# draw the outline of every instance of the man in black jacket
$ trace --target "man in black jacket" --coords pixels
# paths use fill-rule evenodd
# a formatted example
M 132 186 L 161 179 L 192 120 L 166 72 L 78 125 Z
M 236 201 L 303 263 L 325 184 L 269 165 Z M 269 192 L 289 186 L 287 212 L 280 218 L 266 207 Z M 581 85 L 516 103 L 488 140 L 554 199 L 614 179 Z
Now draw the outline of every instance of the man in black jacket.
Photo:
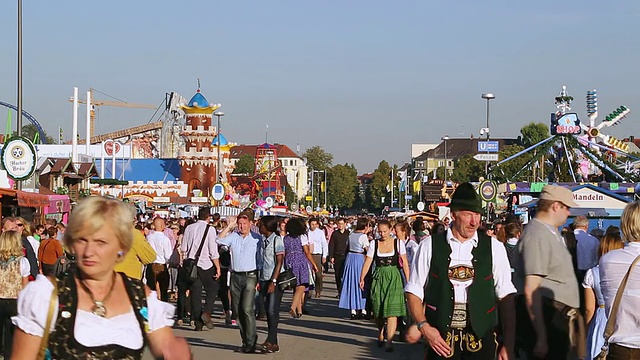
M 342 279 L 344 272 L 344 264 L 349 245 L 348 241 L 349 239 L 349 232 L 346 228 L 345 219 L 339 218 L 336 222 L 339 228 L 332 233 L 329 244 L 329 256 L 330 260 L 333 265 L 338 294 L 338 299 L 340 295 L 342 287 Z

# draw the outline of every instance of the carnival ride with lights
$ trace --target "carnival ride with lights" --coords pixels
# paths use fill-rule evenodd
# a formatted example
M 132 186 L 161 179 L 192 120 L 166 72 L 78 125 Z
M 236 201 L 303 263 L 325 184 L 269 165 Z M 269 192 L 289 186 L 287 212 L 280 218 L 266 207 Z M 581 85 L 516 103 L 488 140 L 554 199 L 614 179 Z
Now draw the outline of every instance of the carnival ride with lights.
M 588 123 L 582 123 L 579 119 L 578 114 L 571 111 L 571 104 L 573 97 L 568 95 L 565 85 L 555 99 L 557 111 L 551 114 L 550 137 L 498 162 L 492 169 L 490 173 L 496 173 L 501 171 L 500 165 L 524 154 L 534 152 L 532 157 L 527 163 L 514 177 L 518 177 L 523 171 L 547 165 L 551 170 L 546 179 L 550 182 L 555 182 L 563 171 L 560 164 L 566 164 L 573 182 L 586 182 L 598 179 L 619 182 L 627 182 L 638 181 L 640 174 L 638 166 L 640 158 L 628 153 L 629 147 L 625 142 L 602 132 L 606 129 L 619 124 L 630 113 L 630 109 L 624 106 L 619 107 L 598 124 L 596 122 L 598 116 L 597 93 L 596 89 L 588 91 L 586 95 Z M 538 164 L 543 158 L 543 165 Z

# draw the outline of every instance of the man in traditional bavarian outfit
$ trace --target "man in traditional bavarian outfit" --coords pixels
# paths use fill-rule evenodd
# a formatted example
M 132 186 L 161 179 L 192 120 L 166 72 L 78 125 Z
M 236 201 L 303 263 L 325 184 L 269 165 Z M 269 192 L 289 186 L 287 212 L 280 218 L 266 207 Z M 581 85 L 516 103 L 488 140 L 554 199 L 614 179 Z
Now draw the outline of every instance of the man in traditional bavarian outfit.
M 452 226 L 443 234 L 436 234 L 423 240 L 418 247 L 411 267 L 410 278 L 405 288 L 408 304 L 414 321 L 421 335 L 427 342 L 426 356 L 429 360 L 438 359 L 513 359 L 515 324 L 515 311 L 514 298 L 516 290 L 511 281 L 511 271 L 505 248 L 499 241 L 476 231 L 481 224 L 482 203 L 472 184 L 464 183 L 457 188 L 449 205 L 453 221 Z M 495 331 L 499 314 L 502 327 L 502 344 L 498 350 Z

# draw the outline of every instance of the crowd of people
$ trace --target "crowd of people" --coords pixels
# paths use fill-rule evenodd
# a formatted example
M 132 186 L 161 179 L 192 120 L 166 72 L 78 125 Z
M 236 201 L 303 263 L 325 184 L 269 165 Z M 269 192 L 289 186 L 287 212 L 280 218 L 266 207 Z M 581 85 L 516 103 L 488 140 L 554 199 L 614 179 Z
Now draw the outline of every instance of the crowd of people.
M 625 209 L 618 228 L 590 229 L 588 217 L 578 216 L 567 226 L 571 208 L 576 206 L 570 190 L 547 184 L 541 193 L 534 217 L 524 225 L 518 217 L 508 216 L 488 225 L 481 222 L 482 202 L 471 184 L 460 184 L 450 200 L 450 216 L 438 221 L 419 217 L 394 219 L 368 217 L 308 218 L 267 215 L 257 219 L 251 208 L 226 219 L 203 206 L 195 218 L 170 218 L 139 216 L 132 206 L 116 200 L 94 196 L 77 203 L 66 225 L 50 220 L 33 228 L 24 218 L 4 217 L 0 239 L 0 311 L 2 322 L 1 350 L 4 358 L 33 359 L 43 354 L 52 358 L 140 359 L 146 344 L 154 355 L 169 359 L 188 359 L 191 355 L 186 340 L 175 337 L 171 329 L 176 324 L 202 331 L 215 328 L 214 307 L 219 298 L 225 323 L 238 328 L 242 344 L 236 351 L 244 353 L 279 352 L 278 331 L 281 307 L 288 306 L 290 316 L 296 320 L 308 313 L 308 304 L 323 296 L 323 277 L 333 268 L 339 306 L 352 320 L 367 319 L 375 321 L 377 346 L 393 353 L 395 341 L 424 342 L 426 359 L 595 359 L 607 350 L 609 359 L 640 359 L 640 318 L 633 310 L 640 302 L 640 275 L 634 265 L 640 256 L 640 203 L 632 202 Z M 268 331 L 265 340 L 258 340 L 256 320 L 266 320 Z M 283 294 L 291 292 L 289 304 L 283 304 Z

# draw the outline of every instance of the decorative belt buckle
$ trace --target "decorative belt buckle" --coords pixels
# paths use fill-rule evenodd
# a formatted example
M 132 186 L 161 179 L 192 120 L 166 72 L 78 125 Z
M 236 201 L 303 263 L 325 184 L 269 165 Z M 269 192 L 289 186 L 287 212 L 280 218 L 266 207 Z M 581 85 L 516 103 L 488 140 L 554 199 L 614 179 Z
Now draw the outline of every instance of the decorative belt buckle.
M 463 329 L 467 327 L 467 313 L 466 304 L 455 303 L 454 306 L 451 323 L 451 327 L 457 329 Z

